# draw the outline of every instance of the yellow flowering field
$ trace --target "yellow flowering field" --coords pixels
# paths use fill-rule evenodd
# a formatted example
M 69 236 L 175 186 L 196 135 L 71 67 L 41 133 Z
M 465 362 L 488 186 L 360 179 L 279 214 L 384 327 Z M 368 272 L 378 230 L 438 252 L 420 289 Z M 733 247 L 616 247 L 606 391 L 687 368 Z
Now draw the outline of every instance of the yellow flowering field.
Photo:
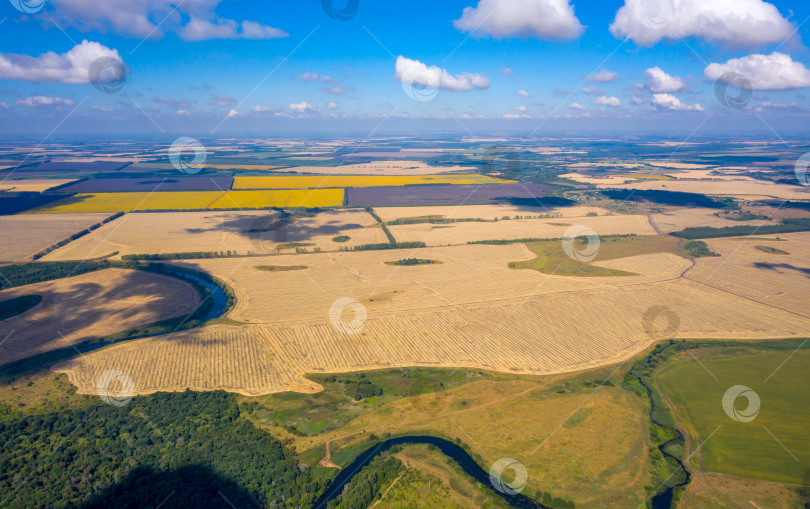
M 206 209 L 224 194 L 220 191 L 207 191 L 203 192 L 131 192 L 109 193 L 82 193 L 30 211 L 36 213 L 107 213 L 126 212 L 142 210 L 183 210 Z
M 269 190 L 247 191 L 228 191 L 207 208 L 216 209 L 245 209 L 275 207 L 305 207 L 309 208 L 318 207 L 341 207 L 344 202 L 344 189 L 303 189 L 299 190 Z
M 512 181 L 475 174 L 451 174 L 447 175 L 411 175 L 389 176 L 327 175 L 286 176 L 234 177 L 233 189 L 297 189 L 363 187 L 396 186 L 428 184 L 488 184 L 507 183 Z M 329 171 L 326 167 L 323 171 Z

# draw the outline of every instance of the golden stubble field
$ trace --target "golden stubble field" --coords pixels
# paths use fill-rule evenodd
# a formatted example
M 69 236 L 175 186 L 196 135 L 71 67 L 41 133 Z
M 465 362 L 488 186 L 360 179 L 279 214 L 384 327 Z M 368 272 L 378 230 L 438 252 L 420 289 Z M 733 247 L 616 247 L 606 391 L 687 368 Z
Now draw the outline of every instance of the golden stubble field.
M 572 217 L 553 219 L 515 219 L 492 222 L 460 222 L 448 224 L 433 224 L 429 223 L 388 226 L 397 241 L 423 241 L 430 246 L 438 246 L 462 244 L 472 241 L 535 238 L 561 238 L 570 227 L 577 225 L 586 226 L 601 236 L 619 234 L 654 235 L 655 231 L 650 224 L 646 215 L 622 215 L 620 216 Z
M 106 370 L 120 370 L 132 378 L 136 393 L 145 394 L 163 390 L 228 390 L 250 396 L 288 390 L 315 392 L 318 388 L 302 377 L 307 372 L 339 373 L 348 371 L 409 366 L 460 367 L 526 374 L 548 374 L 582 370 L 623 361 L 664 337 L 750 339 L 782 337 L 804 337 L 810 329 L 810 320 L 683 279 L 630 287 L 571 291 L 491 302 L 450 305 L 423 310 L 382 313 L 370 312 L 360 333 L 348 334 L 346 327 L 354 318 L 350 311 L 342 314 L 337 327 L 328 319 L 329 307 L 319 308 L 321 319 L 300 322 L 237 326 L 215 325 L 196 330 L 115 345 L 60 364 L 54 370 L 66 373 L 82 394 L 92 394 L 97 377 Z M 659 321 L 652 330 L 644 316 L 653 305 L 671 309 L 675 319 Z M 669 329 L 670 333 L 659 337 L 654 331 Z
M 49 216 L 35 215 L 22 215 L 0 216 L 0 229 L 3 233 L 3 241 L 0 245 L 0 261 L 22 261 L 30 259 L 37 252 L 65 239 L 78 232 L 109 217 L 109 214 L 54 214 Z
M 342 209 L 325 211 L 312 217 L 296 218 L 289 226 L 277 227 L 278 212 L 269 211 L 130 213 L 47 255 L 44 260 L 74 260 L 98 257 L 118 251 L 120 256 L 127 254 L 232 251 L 245 255 L 249 252 L 273 254 L 277 252 L 280 244 L 298 242 L 312 245 L 305 247 L 310 251 L 317 247 L 327 252 L 366 243 L 380 243 L 388 241 L 380 228 L 365 228 L 377 222 L 363 209 Z M 340 235 L 350 236 L 349 240 L 343 243 L 333 242 L 333 238 Z M 288 248 L 283 252 L 294 252 L 294 248 Z
M 763 236 L 741 237 L 705 240 L 710 249 L 723 256 L 715 258 L 698 258 L 695 268 L 686 275 L 691 280 L 720 288 L 729 292 L 805 316 L 810 317 L 807 304 L 810 287 L 810 232 Z M 789 254 L 773 254 L 759 250 L 756 246 L 769 247 Z
M 57 186 L 60 186 L 74 181 L 76 179 L 28 179 L 24 180 L 6 180 L 0 183 L 0 191 L 25 192 L 42 192 Z
M 473 172 L 475 168 L 467 166 L 433 166 L 420 161 L 408 161 L 384 160 L 367 163 L 348 164 L 336 167 L 310 166 L 298 166 L 284 169 L 280 171 L 305 174 L 342 175 L 372 175 L 389 176 L 412 175 L 431 175 L 452 172 Z
M 59 280 L 46 282 L 0 291 L 0 301 L 26 295 L 40 295 L 43 299 L 39 305 L 24 313 L 0 322 L 0 338 L 5 338 L 0 347 L 0 365 L 48 351 L 72 345 L 192 312 L 200 303 L 199 293 L 189 284 L 174 278 L 152 273 L 119 269 L 107 269 Z
M 653 214 L 652 219 L 663 233 L 669 233 L 682 230 L 688 227 L 696 227 L 700 226 L 715 227 L 729 227 L 745 225 L 753 225 L 757 226 L 767 224 L 773 224 L 773 222 L 765 220 L 739 221 L 733 221 L 714 215 L 725 211 L 715 209 L 701 208 L 679 208 L 666 212 Z
M 557 292 L 632 285 L 676 278 L 690 265 L 689 261 L 674 254 L 662 253 L 637 256 L 598 264 L 615 266 L 641 275 L 616 278 L 576 278 L 548 275 L 536 271 L 509 269 L 508 262 L 531 259 L 535 257 L 523 244 L 502 245 L 470 245 L 402 250 L 328 253 L 233 259 L 193 260 L 184 264 L 213 274 L 227 283 L 235 292 L 237 303 L 230 315 L 233 319 L 248 323 L 271 323 L 323 319 L 334 301 L 341 296 L 358 300 L 372 313 L 400 312 L 453 305 L 485 302 Z M 433 259 L 441 264 L 411 266 L 392 266 L 384 263 L 407 258 Z M 304 265 L 307 269 L 282 272 L 269 272 L 255 269 L 265 265 L 287 266 Z

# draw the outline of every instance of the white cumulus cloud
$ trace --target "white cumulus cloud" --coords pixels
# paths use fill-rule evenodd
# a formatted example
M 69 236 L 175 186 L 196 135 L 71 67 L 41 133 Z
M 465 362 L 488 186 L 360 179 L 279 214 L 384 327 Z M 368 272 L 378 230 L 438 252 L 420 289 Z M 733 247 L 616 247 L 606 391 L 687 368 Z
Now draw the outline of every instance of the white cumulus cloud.
M 646 70 L 644 73 L 647 88 L 654 93 L 668 93 L 680 91 L 686 87 L 686 82 L 680 78 L 672 76 L 667 73 L 658 67 L 654 67 Z
M 586 107 L 581 104 L 575 102 L 569 105 L 570 110 L 571 109 L 580 110 L 586 110 Z
M 592 74 L 587 77 L 586 80 L 592 83 L 609 83 L 614 81 L 618 73 L 603 68 L 598 71 Z
M 65 53 L 59 54 L 52 52 L 46 52 L 37 57 L 8 53 L 0 53 L 0 79 L 22 80 L 32 82 L 56 82 L 74 84 L 90 83 L 89 69 L 93 62 L 99 58 L 104 57 L 111 58 L 123 62 L 117 51 L 108 48 L 98 43 L 85 40 Z
M 656 108 L 674 111 L 703 111 L 703 109 L 698 103 L 690 106 L 682 103 L 677 97 L 667 93 L 658 93 L 652 95 L 652 103 Z
M 750 82 L 750 88 L 757 90 L 783 90 L 810 87 L 810 71 L 802 63 L 793 61 L 789 55 L 777 51 L 769 55 L 755 54 L 736 59 L 732 59 L 722 64 L 718 63 L 709 64 L 704 71 L 705 77 L 711 80 L 735 81 L 735 77 L 741 76 Z
M 609 30 L 617 38 L 628 38 L 640 46 L 650 46 L 664 39 L 677 40 L 682 38 L 695 37 L 733 47 L 748 47 L 781 42 L 791 37 L 793 33 L 793 25 L 783 17 L 775 6 L 762 0 L 625 0 L 625 4 L 619 9 Z
M 296 112 L 301 113 L 311 113 L 319 111 L 308 103 L 303 101 L 299 103 L 292 103 L 289 105 L 289 109 Z
M 522 89 L 517 92 L 516 93 L 517 96 L 524 98 L 528 98 L 533 97 L 528 92 Z
M 398 56 L 396 63 L 396 71 L 395 78 L 406 83 L 412 83 L 426 87 L 456 91 L 465 91 L 477 88 L 481 89 L 488 88 L 490 84 L 489 78 L 481 74 L 463 73 L 455 76 L 450 74 L 444 69 L 434 66 L 429 67 L 420 61 Z
M 183 40 L 194 41 L 213 39 L 267 39 L 285 37 L 289 35 L 282 30 L 248 20 L 238 21 L 222 17 L 216 14 L 216 9 L 223 0 L 185 0 L 178 2 L 174 0 L 119 0 L 103 2 L 97 2 L 93 0 L 47 0 L 52 9 L 49 13 L 58 23 L 84 31 L 111 32 L 128 37 L 159 39 L 167 32 L 177 33 Z
M 38 95 L 34 96 L 19 100 L 15 103 L 20 106 L 24 106 L 32 108 L 41 106 L 50 107 L 72 106 L 75 104 L 73 100 L 59 97 L 50 97 Z
M 480 0 L 476 7 L 466 7 L 463 11 L 460 19 L 453 21 L 455 28 L 464 32 L 470 32 L 476 37 L 490 36 L 496 39 L 512 37 L 566 40 L 577 38 L 584 30 L 568 0 Z
M 613 96 L 610 97 L 606 96 L 600 96 L 595 99 L 591 104 L 597 105 L 613 107 L 621 107 L 621 101 L 617 97 Z

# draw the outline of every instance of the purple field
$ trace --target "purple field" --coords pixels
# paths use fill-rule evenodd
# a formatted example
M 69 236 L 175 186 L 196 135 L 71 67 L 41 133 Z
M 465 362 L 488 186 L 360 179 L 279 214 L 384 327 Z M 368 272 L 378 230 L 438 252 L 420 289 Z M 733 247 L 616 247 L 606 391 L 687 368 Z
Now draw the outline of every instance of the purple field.
M 38 172 L 69 171 L 92 172 L 108 172 L 117 170 L 128 164 L 120 162 L 97 161 L 93 162 L 45 162 L 22 166 L 14 169 L 17 172 Z
M 177 178 L 159 177 L 151 177 L 149 178 L 92 179 L 73 183 L 59 189 L 60 192 L 69 193 L 129 192 L 174 191 L 224 191 L 230 189 L 233 181 L 233 177 L 181 177 Z
M 487 204 L 508 201 L 512 199 L 523 199 L 542 198 L 547 194 L 548 188 L 541 184 L 521 184 L 452 185 L 430 185 L 354 188 L 347 189 L 348 207 L 378 206 L 456 205 Z

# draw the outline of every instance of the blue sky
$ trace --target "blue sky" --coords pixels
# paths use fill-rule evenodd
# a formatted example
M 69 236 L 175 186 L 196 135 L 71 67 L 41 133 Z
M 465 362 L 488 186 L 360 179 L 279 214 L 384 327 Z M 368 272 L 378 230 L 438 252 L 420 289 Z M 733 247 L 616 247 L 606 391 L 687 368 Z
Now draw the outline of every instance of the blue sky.
M 688 132 L 700 127 L 708 131 L 744 130 L 787 133 L 803 132 L 807 127 L 810 54 L 807 49 L 810 5 L 804 1 L 720 0 L 473 0 L 413 1 L 405 3 L 360 1 L 355 15 L 344 22 L 329 17 L 320 2 L 187 0 L 179 4 L 166 0 L 118 0 L 104 4 L 79 0 L 46 0 L 40 12 L 24 15 L 10 0 L 0 13 L 3 36 L 0 46 L 0 113 L 4 133 L 47 133 L 56 128 L 65 133 L 126 132 L 152 134 L 164 132 L 193 134 L 345 132 L 456 131 L 474 135 L 499 130 L 544 134 L 562 131 Z M 104 93 L 87 82 L 88 62 L 103 55 L 122 62 L 128 71 L 126 82 L 117 93 Z M 753 88 L 741 108 L 727 107 L 715 96 L 716 82 L 724 84 L 731 72 Z M 430 100 L 416 101 L 405 91 L 414 84 Z M 340 12 L 346 1 L 337 0 L 334 7 Z M 66 56 L 72 50 L 81 63 Z

